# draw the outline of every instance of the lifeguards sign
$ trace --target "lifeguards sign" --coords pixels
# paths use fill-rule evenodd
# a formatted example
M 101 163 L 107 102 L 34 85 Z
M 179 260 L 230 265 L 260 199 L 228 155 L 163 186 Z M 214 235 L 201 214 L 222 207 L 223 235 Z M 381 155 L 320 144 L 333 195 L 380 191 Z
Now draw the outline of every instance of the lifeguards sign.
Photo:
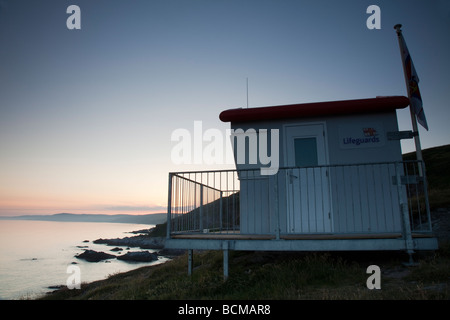
M 355 125 L 345 125 L 339 126 L 339 144 L 342 149 L 365 148 L 379 147 L 384 146 L 385 142 L 385 134 L 383 126 L 379 123 L 365 123 L 367 124 Z

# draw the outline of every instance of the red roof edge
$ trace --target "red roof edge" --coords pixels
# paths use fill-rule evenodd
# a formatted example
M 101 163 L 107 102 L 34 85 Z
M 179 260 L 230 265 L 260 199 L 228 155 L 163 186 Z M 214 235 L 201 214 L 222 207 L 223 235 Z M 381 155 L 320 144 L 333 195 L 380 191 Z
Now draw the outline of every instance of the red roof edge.
M 273 106 L 264 107 L 231 109 L 221 112 L 219 117 L 222 122 L 244 122 L 279 119 L 337 115 L 350 114 L 373 113 L 390 111 L 407 107 L 409 104 L 409 99 L 404 96 L 390 96 L 386 97 L 379 97 L 367 99 L 348 100 L 321 102 Z

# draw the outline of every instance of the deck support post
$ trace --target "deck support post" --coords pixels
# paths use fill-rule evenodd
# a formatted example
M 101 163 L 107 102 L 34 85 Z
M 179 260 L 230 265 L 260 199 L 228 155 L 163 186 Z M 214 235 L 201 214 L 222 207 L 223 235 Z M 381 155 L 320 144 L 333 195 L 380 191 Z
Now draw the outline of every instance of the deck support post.
M 229 246 L 228 241 L 224 241 L 222 244 L 223 250 L 223 272 L 224 280 L 225 282 L 228 278 L 229 274 Z
M 188 275 L 191 276 L 193 271 L 193 249 L 188 249 Z

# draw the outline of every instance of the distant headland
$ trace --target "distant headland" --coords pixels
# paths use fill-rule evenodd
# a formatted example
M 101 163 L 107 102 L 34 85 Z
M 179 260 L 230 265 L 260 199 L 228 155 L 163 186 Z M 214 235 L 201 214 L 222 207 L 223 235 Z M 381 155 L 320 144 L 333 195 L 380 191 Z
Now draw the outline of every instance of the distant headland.
M 11 216 L 0 217 L 0 220 L 24 220 L 47 221 L 72 222 L 93 222 L 116 223 L 148 224 L 160 224 L 165 222 L 167 217 L 166 213 L 159 213 L 138 215 L 122 214 L 109 215 L 103 214 L 84 214 L 62 213 L 49 215 L 33 215 Z

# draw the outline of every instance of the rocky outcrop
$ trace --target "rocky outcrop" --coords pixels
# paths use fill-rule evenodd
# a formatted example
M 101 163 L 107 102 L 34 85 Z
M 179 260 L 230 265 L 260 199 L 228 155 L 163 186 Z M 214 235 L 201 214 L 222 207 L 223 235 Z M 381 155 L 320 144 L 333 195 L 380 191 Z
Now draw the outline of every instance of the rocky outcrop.
M 149 262 L 157 260 L 158 258 L 157 254 L 152 253 L 148 251 L 141 251 L 139 252 L 129 252 L 123 255 L 117 257 L 118 260 L 128 261 L 139 262 Z
M 121 238 L 109 239 L 103 239 L 101 238 L 93 241 L 93 243 L 98 244 L 106 244 L 110 246 L 119 246 L 138 247 L 142 249 L 160 249 L 164 248 L 165 239 L 162 237 L 151 237 L 143 235 L 137 235 L 139 236 Z
M 98 252 L 93 250 L 85 250 L 84 252 L 75 256 L 75 257 L 79 259 L 83 259 L 89 262 L 98 262 L 104 260 L 116 258 L 116 256 L 102 252 Z
M 165 237 L 158 237 L 146 235 L 139 235 L 135 236 L 121 238 L 105 239 L 101 238 L 93 241 L 93 243 L 98 244 L 104 244 L 109 246 L 122 247 L 131 247 L 143 249 L 148 249 L 159 250 L 157 255 L 163 255 L 167 257 L 172 257 L 177 256 L 183 254 L 186 250 L 176 249 L 165 249 Z M 115 248 L 111 250 L 119 250 Z
M 113 255 L 103 252 L 99 252 L 92 250 L 85 250 L 84 252 L 75 256 L 75 257 L 79 259 L 83 259 L 89 262 L 98 262 L 104 260 L 112 259 L 117 258 L 118 260 L 134 262 L 149 262 L 158 260 L 158 256 L 156 253 L 152 253 L 148 251 L 133 252 L 129 252 L 125 254 L 118 256 Z

